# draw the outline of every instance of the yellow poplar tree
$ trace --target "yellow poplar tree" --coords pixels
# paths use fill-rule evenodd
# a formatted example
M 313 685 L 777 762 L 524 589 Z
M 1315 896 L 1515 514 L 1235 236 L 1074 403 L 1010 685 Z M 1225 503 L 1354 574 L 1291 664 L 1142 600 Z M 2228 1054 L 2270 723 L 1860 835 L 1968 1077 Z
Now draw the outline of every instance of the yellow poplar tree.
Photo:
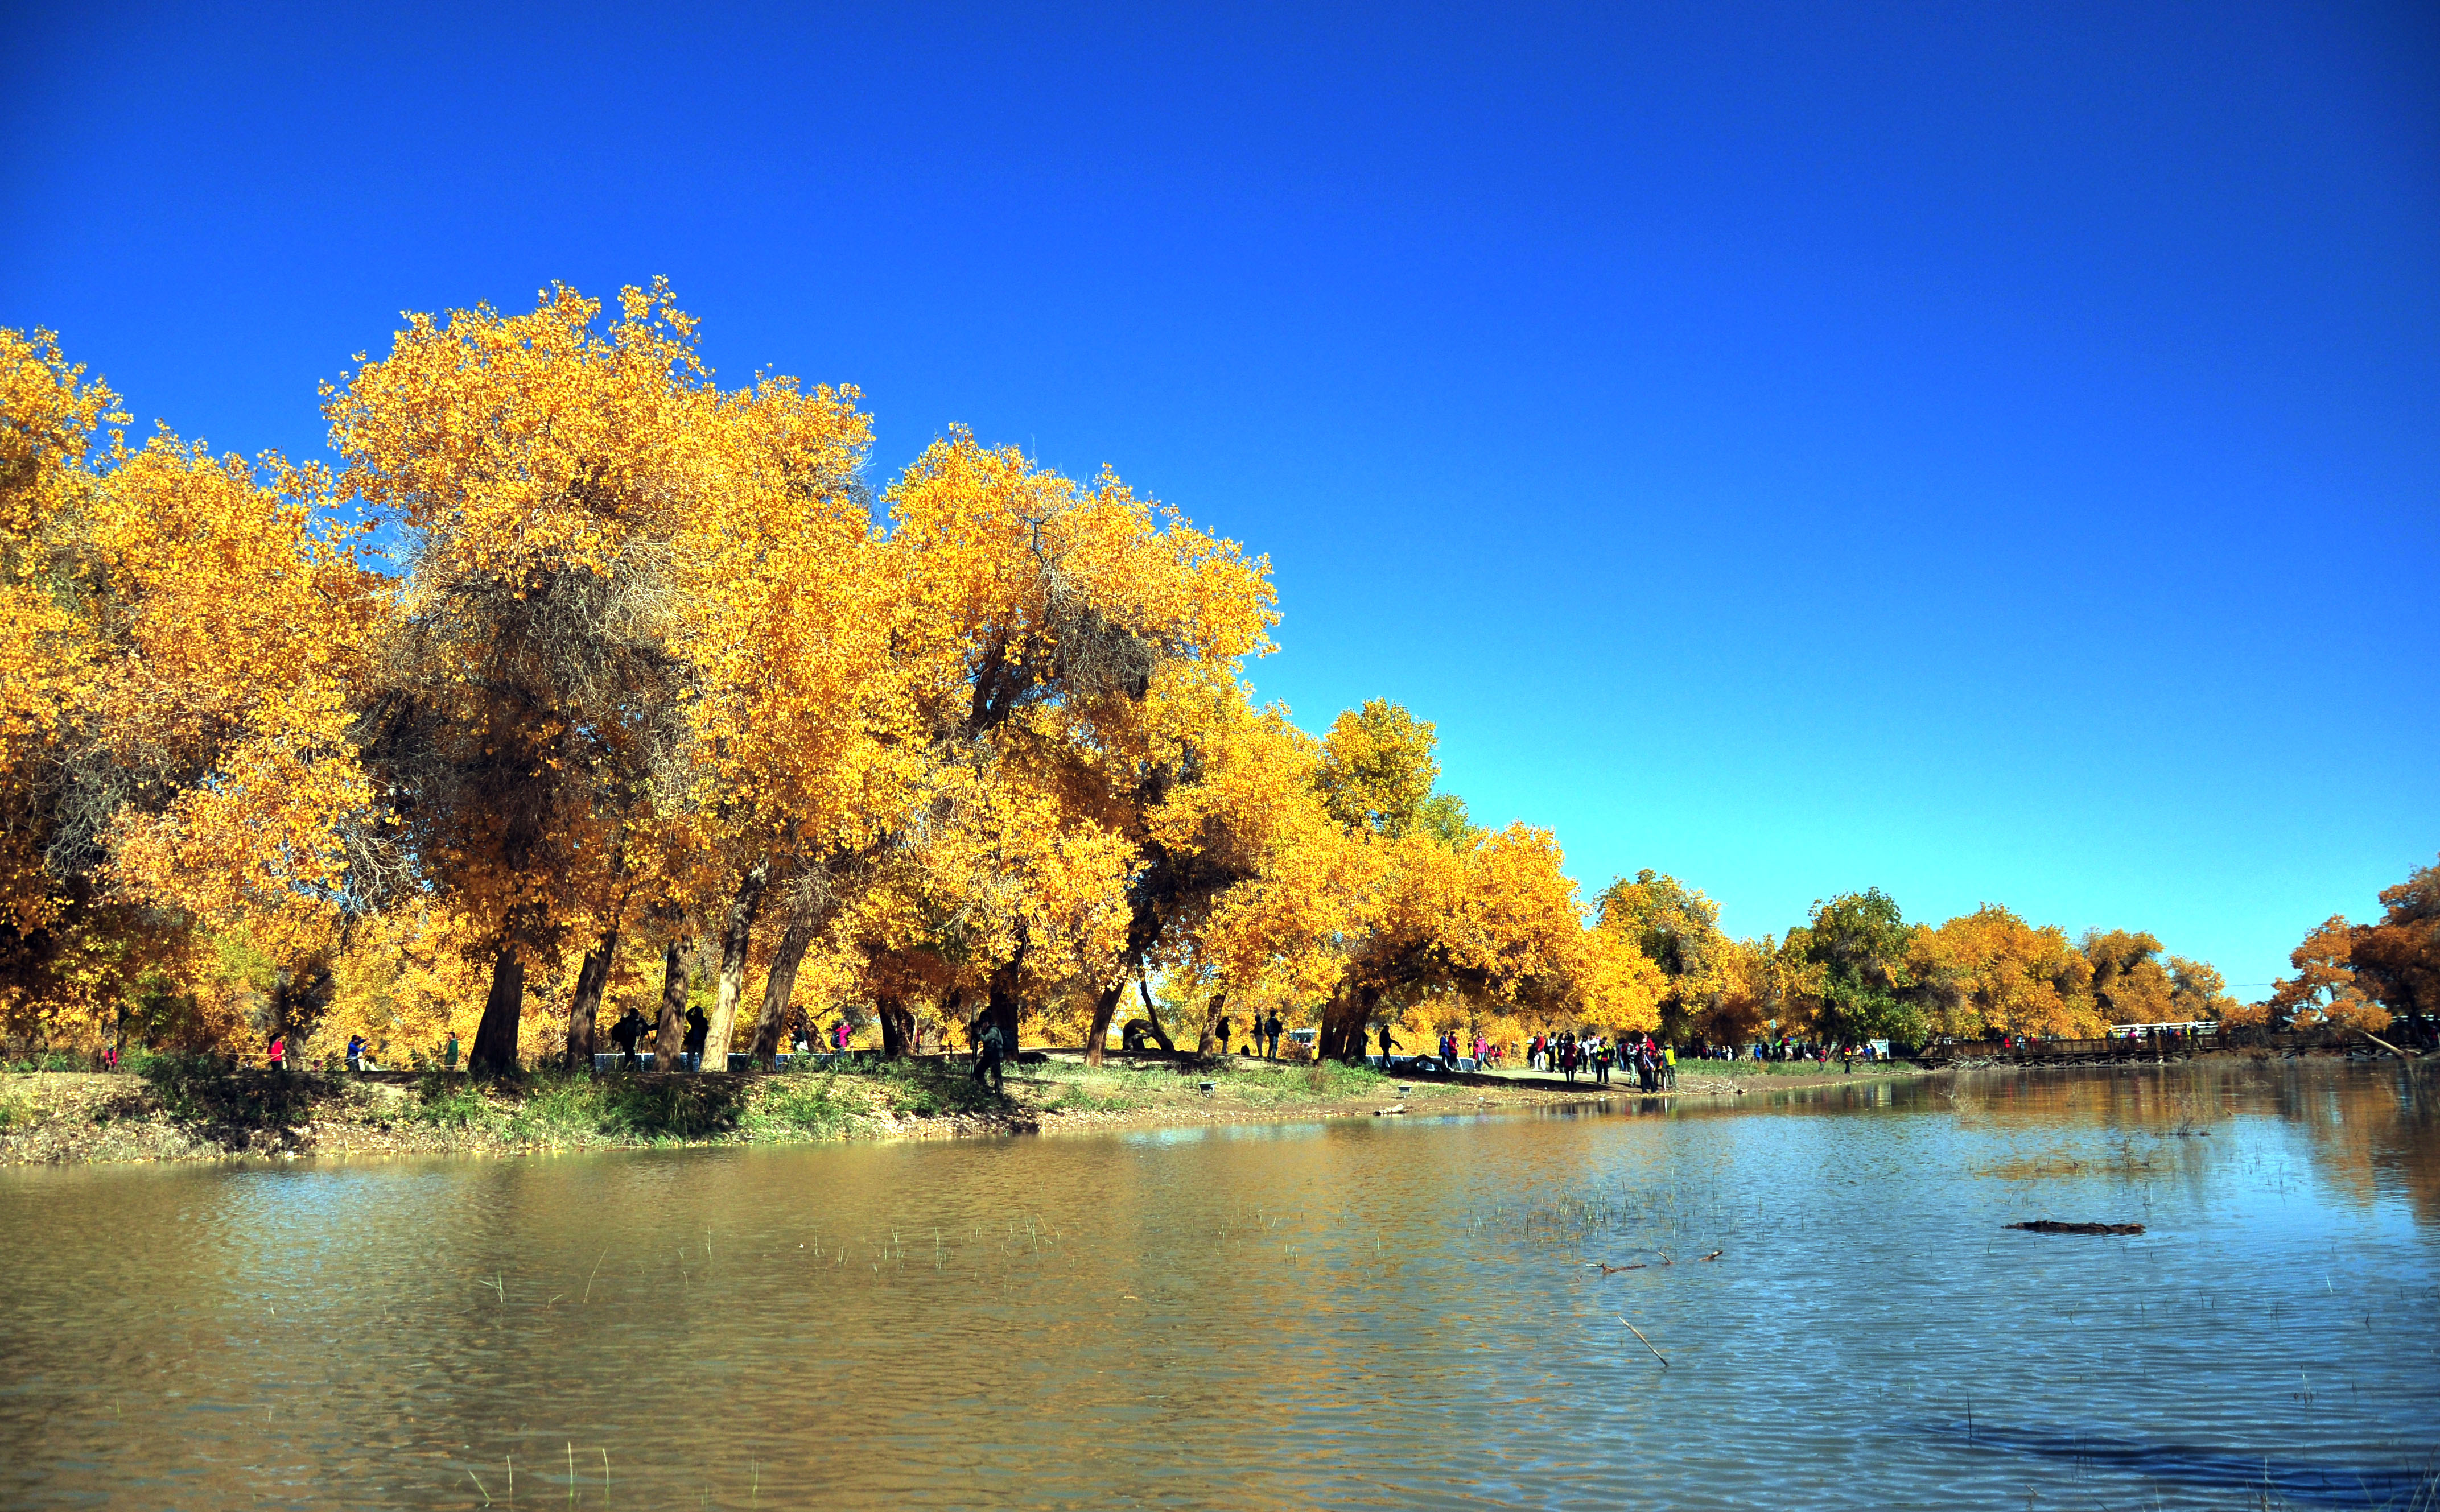
M 1012 448 L 985 449 L 960 429 L 930 446 L 889 489 L 890 549 L 902 595 L 896 642 L 927 755 L 925 820 L 912 841 L 929 879 L 907 894 L 920 923 L 900 942 L 942 949 L 967 968 L 1012 1044 L 1027 996 L 1081 981 L 1104 993 L 1127 972 L 1135 911 L 1127 895 L 1141 864 L 1140 800 L 1158 781 L 1116 768 L 1120 750 L 1147 731 L 1142 704 L 1179 667 L 1231 674 L 1239 660 L 1265 649 L 1274 613 L 1266 565 L 1134 492 L 1106 471 L 1087 487 L 1038 466 Z
M 2093 973 L 2086 957 L 2057 926 L 2036 928 L 2004 907 L 1985 903 L 1973 914 L 1953 917 L 1936 929 L 1917 925 L 1910 940 L 1909 968 L 1931 1032 L 1967 1040 L 1999 1034 L 2088 1038 L 2099 1035 L 2104 1024 L 2090 990 Z
M 531 314 L 506 317 L 487 308 L 409 317 L 386 358 L 361 364 L 345 387 L 324 390 L 333 445 L 347 461 L 342 485 L 397 520 L 413 543 L 412 566 L 369 713 L 371 756 L 397 798 L 422 872 L 452 910 L 478 926 L 468 941 L 491 968 L 490 987 L 470 1063 L 480 1072 L 512 1072 L 529 969 L 552 969 L 573 928 L 605 962 L 615 951 L 616 909 L 632 889 L 629 829 L 666 811 L 669 789 L 685 783 L 694 671 L 677 647 L 681 543 L 694 519 L 736 481 L 741 459 L 715 418 L 724 400 L 695 350 L 696 326 L 658 286 L 621 291 L 619 319 L 597 329 L 601 305 L 563 287 L 543 295 Z
M 1336 1058 L 1362 1053 L 1367 1029 L 1385 1008 L 1401 1009 L 1432 993 L 1453 993 L 1520 1017 L 1614 1032 L 1656 1027 L 1664 979 L 1634 945 L 1611 932 L 1588 928 L 1575 883 L 1563 873 L 1564 858 L 1551 832 L 1518 824 L 1490 834 L 1462 822 L 1462 811 L 1435 816 L 1433 731 L 1398 706 L 1376 702 L 1339 718 L 1324 739 L 1317 776 L 1324 805 L 1366 861 L 1356 863 L 1359 896 L 1338 920 L 1334 945 L 1342 968 L 1318 1036 L 1321 1055 Z

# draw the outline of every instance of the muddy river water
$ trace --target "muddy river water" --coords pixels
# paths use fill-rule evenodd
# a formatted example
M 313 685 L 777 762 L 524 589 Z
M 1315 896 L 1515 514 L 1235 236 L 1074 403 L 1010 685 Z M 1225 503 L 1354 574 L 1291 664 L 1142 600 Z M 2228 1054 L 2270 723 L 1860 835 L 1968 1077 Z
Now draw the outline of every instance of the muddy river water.
M 1621 1506 L 2431 1507 L 2440 1416 L 2440 1080 L 2373 1066 L 2229 1063 L 2161 1070 L 1978 1076 L 1662 1106 L 1625 1097 L 1602 1111 L 1154 1130 L 978 1142 L 547 1157 L 0 1171 L 0 1504 L 9 1507 Z M 2140 1237 L 2042 1236 L 2005 1225 L 2035 1218 L 2144 1223 Z

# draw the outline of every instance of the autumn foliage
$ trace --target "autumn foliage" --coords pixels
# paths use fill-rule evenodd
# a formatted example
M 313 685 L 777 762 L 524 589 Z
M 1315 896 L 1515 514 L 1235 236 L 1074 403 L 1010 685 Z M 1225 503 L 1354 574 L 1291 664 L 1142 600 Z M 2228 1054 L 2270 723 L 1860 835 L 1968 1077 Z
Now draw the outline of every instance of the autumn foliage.
M 2289 956 L 2295 975 L 2279 980 L 2270 1000 L 2248 1011 L 2248 1018 L 2285 1027 L 2331 1027 L 2378 1031 L 2398 1020 L 2407 1023 L 2421 1039 L 2440 1016 L 2440 862 L 2414 870 L 2404 881 L 2378 894 L 2384 916 L 2371 924 L 2354 925 L 2336 915 L 2309 932 Z
M 771 376 L 726 388 L 701 358 L 697 325 L 659 284 L 602 305 L 560 287 L 524 313 L 421 314 L 321 392 L 336 467 L 218 455 L 167 433 L 131 443 L 117 398 L 39 332 L 0 331 L 0 1027 L 15 1049 L 138 1043 L 253 1056 L 280 1034 L 318 1060 L 359 1034 L 394 1064 L 459 1034 L 482 1071 L 593 1053 L 619 1015 L 641 1012 L 649 1049 L 771 1054 L 801 1025 L 840 1021 L 892 1052 L 938 1044 L 987 1012 L 1008 1032 L 1103 1047 L 1129 1019 L 1155 1041 L 1193 1043 L 1266 1011 L 1316 1028 L 1322 1054 L 1354 1053 L 1381 1024 L 1511 1041 L 1541 1027 L 1706 1038 L 2086 1032 L 2111 1015 L 2224 1012 L 2216 975 L 2134 934 L 2069 938 L 1992 905 L 1935 928 L 1908 924 L 1878 892 L 1829 898 L 1782 939 L 1731 940 L 1703 894 L 1649 870 L 1586 900 L 1547 828 L 1479 826 L 1439 781 L 1435 730 L 1387 700 L 1343 713 L 1317 738 L 1246 685 L 1278 619 L 1268 565 L 1106 473 L 1078 481 L 955 429 L 878 487 L 858 393 Z M 2425 879 L 2380 926 L 2319 935 L 2288 1013 L 2341 1022 L 2431 993 L 2431 884 Z

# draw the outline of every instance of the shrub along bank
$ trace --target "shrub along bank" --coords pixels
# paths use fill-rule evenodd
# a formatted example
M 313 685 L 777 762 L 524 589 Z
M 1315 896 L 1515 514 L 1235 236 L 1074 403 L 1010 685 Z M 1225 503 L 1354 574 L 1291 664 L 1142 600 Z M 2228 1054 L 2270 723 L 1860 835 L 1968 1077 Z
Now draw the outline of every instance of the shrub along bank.
M 859 1138 L 1028 1132 L 1115 1123 L 1183 1123 L 1265 1117 L 1366 1113 L 1394 1103 L 1427 1109 L 1583 1099 L 1592 1092 L 1398 1082 L 1368 1067 L 1219 1059 L 1088 1067 L 1074 1059 L 1011 1067 L 998 1092 L 973 1081 L 965 1062 L 916 1058 L 841 1071 L 802 1070 L 768 1075 L 586 1075 L 549 1071 L 492 1082 L 441 1073 L 366 1075 L 231 1071 L 211 1060 L 154 1057 L 126 1074 L 39 1073 L 0 1076 L 0 1164 L 422 1153 L 513 1153 L 565 1149 L 796 1143 Z

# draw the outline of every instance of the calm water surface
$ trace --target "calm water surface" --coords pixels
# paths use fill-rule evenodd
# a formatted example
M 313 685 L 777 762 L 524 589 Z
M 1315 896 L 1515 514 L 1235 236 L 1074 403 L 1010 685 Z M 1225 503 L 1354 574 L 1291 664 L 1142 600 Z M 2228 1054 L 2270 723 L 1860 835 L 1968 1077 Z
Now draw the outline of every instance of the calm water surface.
M 2440 1139 L 2431 1089 L 2390 1068 L 2234 1066 L 1857 1087 L 1666 1109 L 1624 1099 L 1603 1113 L 1355 1122 L 838 1148 L 0 1172 L 0 1506 L 479 1507 L 551 1507 L 1045 1506 L 2424 1506 L 2440 1432 Z M 2036 1218 L 2144 1222 L 2142 1238 L 2039 1237 L 2002 1225 Z

